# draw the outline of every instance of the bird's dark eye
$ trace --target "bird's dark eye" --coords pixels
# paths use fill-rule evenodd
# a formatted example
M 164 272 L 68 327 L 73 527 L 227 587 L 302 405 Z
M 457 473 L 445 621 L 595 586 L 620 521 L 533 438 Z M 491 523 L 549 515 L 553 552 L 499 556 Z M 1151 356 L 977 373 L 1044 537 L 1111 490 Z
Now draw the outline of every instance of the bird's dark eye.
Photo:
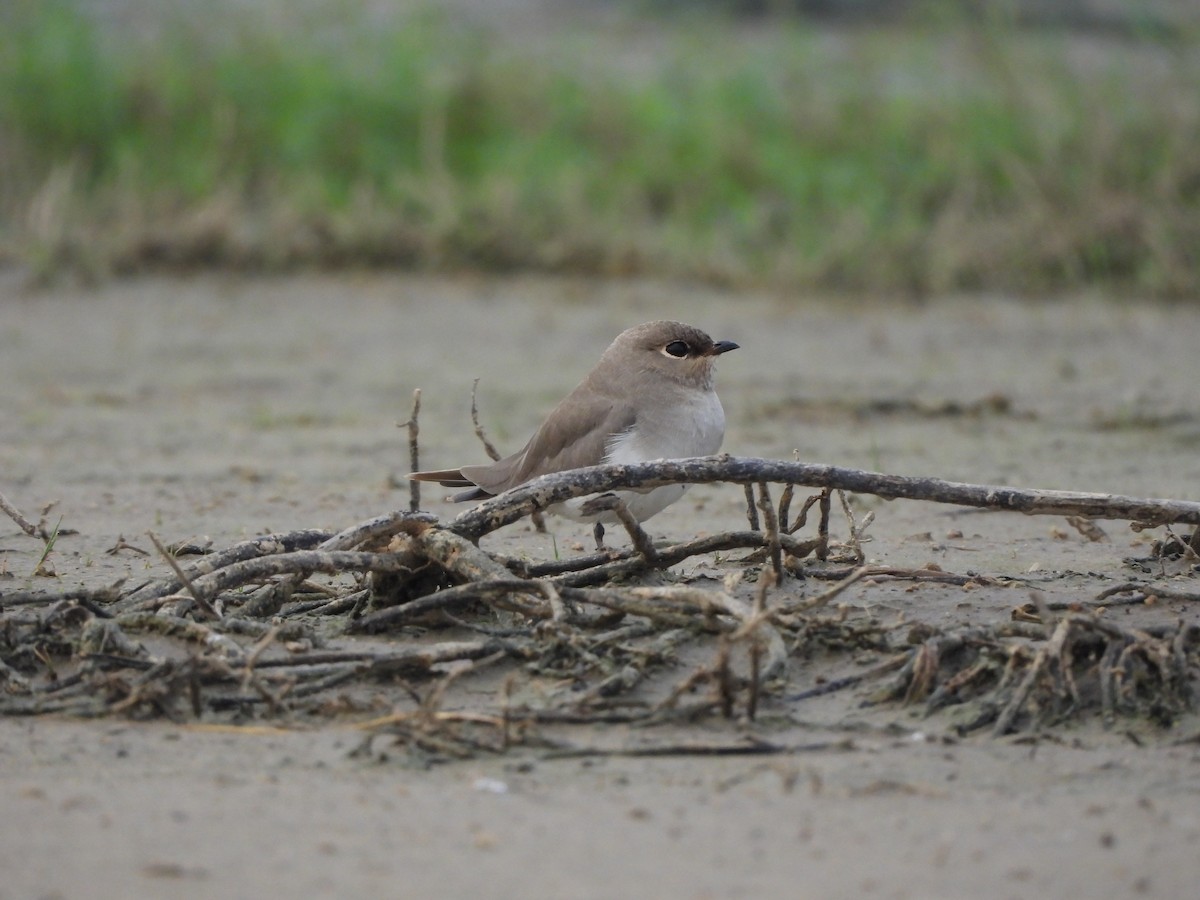
M 690 348 L 686 342 L 678 340 L 668 343 L 664 348 L 666 353 L 673 357 L 682 358 L 688 354 Z

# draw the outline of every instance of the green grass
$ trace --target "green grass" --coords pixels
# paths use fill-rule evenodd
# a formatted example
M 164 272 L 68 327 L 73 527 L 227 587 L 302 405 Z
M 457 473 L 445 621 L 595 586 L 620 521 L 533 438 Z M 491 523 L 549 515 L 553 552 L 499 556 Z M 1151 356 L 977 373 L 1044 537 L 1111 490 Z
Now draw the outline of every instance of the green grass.
M 347 3 L 283 28 L 226 12 L 219 23 L 177 22 L 150 41 L 91 23 L 65 1 L 17 0 L 0 18 L 0 253 L 49 277 L 68 270 L 96 276 L 160 266 L 400 265 L 431 268 L 540 269 L 602 274 L 636 272 L 798 288 L 918 293 L 972 290 L 1039 292 L 1093 288 L 1144 295 L 1200 298 L 1200 40 L 1116 41 L 962 25 L 817 32 L 788 21 L 751 33 L 718 21 L 656 22 L 651 39 L 624 32 L 555 35 L 531 50 L 508 37 L 425 18 L 366 26 Z

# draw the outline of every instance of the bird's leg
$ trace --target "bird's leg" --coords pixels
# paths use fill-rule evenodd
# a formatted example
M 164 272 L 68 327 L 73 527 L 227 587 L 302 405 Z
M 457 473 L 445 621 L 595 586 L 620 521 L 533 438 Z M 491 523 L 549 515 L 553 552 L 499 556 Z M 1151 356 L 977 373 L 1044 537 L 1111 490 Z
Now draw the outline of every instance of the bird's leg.
M 651 539 L 634 517 L 620 497 L 612 493 L 601 495 L 589 501 L 580 509 L 584 512 L 590 514 L 602 511 L 611 510 L 626 529 L 635 548 L 650 566 L 656 566 L 659 558 Z M 593 532 L 596 537 L 598 550 L 603 550 L 603 526 L 598 521 L 594 527 Z

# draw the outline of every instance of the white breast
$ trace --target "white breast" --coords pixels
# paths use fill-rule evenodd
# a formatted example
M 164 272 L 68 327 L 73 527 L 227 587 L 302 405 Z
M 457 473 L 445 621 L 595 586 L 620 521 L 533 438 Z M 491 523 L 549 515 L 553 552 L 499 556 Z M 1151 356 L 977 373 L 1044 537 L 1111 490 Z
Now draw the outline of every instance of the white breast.
M 663 402 L 654 409 L 640 414 L 634 427 L 609 438 L 604 463 L 627 464 L 674 458 L 710 455 L 719 451 L 723 439 L 725 419 L 723 409 L 715 391 L 689 391 L 678 403 Z M 645 521 L 682 497 L 687 485 L 669 485 L 645 491 L 616 491 L 636 520 Z M 589 498 L 580 498 L 556 506 L 552 511 L 580 521 L 614 523 L 618 520 L 610 511 L 592 517 L 580 514 L 577 508 Z
M 679 403 L 664 402 L 656 408 L 642 413 L 633 427 L 608 439 L 605 459 L 606 463 L 625 464 L 671 458 L 709 455 L 719 451 L 723 439 L 725 423 L 724 412 L 717 394 L 711 390 L 706 392 L 688 391 Z

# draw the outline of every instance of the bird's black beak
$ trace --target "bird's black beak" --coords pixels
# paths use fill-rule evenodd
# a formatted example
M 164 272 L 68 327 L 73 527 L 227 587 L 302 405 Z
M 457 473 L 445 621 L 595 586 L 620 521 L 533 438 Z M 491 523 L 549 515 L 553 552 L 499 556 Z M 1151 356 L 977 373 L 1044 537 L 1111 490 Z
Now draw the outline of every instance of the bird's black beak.
M 731 341 L 719 341 L 714 343 L 712 351 L 714 355 L 719 355 L 732 350 L 738 349 L 739 345 Z

